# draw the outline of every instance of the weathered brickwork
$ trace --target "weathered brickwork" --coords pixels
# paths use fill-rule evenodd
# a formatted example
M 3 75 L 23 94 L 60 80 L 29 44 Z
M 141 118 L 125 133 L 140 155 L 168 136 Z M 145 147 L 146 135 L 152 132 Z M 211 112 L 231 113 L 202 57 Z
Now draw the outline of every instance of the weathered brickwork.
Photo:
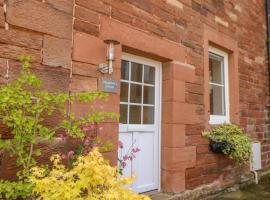
M 219 155 L 215 155 L 208 150 L 208 140 L 201 137 L 201 131 L 209 127 L 205 85 L 205 73 L 206 43 L 214 44 L 228 51 L 234 58 L 234 66 L 237 72 L 234 76 L 233 83 L 237 83 L 234 91 L 239 91 L 231 103 L 234 109 L 234 121 L 243 127 L 252 138 L 258 140 L 262 143 L 262 156 L 263 166 L 267 166 L 270 159 L 270 136 L 267 106 L 268 102 L 268 72 L 267 61 L 265 7 L 264 0 L 107 0 L 0 0 L 0 81 L 5 83 L 7 70 L 12 79 L 12 72 L 18 68 L 18 55 L 23 54 L 31 54 L 34 58 L 33 65 L 45 82 L 45 87 L 68 91 L 92 91 L 100 88 L 102 78 L 109 77 L 120 80 L 121 52 L 128 52 L 148 57 L 162 62 L 162 132 L 161 189 L 166 192 L 178 192 L 215 182 L 224 186 L 240 180 L 243 167 L 236 167 L 233 162 Z M 106 46 L 102 40 L 109 38 L 117 40 L 122 44 L 116 47 L 116 57 L 113 76 L 103 75 L 97 71 L 98 64 L 106 62 Z M 118 139 L 118 124 L 106 121 L 102 134 L 116 143 Z M 112 94 L 108 103 L 101 106 L 110 111 L 119 112 L 119 94 Z M 85 112 L 85 108 L 80 105 L 72 107 L 78 114 Z M 116 161 L 116 152 L 112 152 L 109 156 L 114 164 Z M 207 30 L 217 36 L 208 40 Z M 223 46 L 224 41 L 231 41 L 231 46 Z M 6 170 L 6 166 L 0 166 L 0 172 Z M 215 39 L 222 35 L 221 39 Z M 14 168 L 10 165 L 8 169 Z
M 33 58 L 32 62 L 34 71 L 44 83 L 43 87 L 52 92 L 69 91 L 70 79 L 71 54 L 72 38 L 73 1 L 47 1 L 45 2 L 33 0 L 12 0 L 8 1 L 0 0 L 0 60 L 0 82 L 2 83 L 15 78 L 19 71 L 21 64 L 18 60 L 20 54 L 31 55 Z M 1 160 L 0 171 L 0 178 L 13 178 L 17 168 L 14 161 L 5 154 Z M 56 141 L 49 144 L 42 144 L 44 156 L 52 152 L 59 150 L 60 146 Z M 59 120 L 59 116 L 54 116 L 45 122 L 49 124 L 54 124 Z M 1 124 L 1 133 L 4 133 L 6 129 Z M 40 159 L 42 163 L 47 161 L 46 156 Z M 4 134 L 4 138 L 9 136 Z

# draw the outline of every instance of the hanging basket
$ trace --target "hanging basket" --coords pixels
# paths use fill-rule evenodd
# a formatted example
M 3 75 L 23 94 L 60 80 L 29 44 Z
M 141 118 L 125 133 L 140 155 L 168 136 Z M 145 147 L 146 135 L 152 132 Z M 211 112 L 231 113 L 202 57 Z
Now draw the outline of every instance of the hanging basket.
M 210 150 L 214 153 L 217 153 L 222 154 L 224 149 L 229 148 L 233 147 L 232 146 L 231 144 L 225 141 L 211 141 L 211 143 L 209 145 Z

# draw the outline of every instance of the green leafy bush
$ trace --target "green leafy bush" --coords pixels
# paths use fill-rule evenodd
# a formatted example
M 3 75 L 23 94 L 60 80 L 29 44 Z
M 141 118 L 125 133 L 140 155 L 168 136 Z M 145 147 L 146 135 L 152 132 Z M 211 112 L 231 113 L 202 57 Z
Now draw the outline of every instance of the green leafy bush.
M 118 119 L 118 115 L 114 113 L 97 111 L 89 105 L 89 113 L 79 118 L 75 117 L 75 114 L 66 109 L 66 105 L 71 105 L 75 103 L 90 103 L 98 99 L 105 101 L 109 95 L 99 91 L 74 93 L 70 94 L 66 93 L 50 93 L 42 88 L 42 81 L 36 75 L 31 72 L 30 56 L 21 56 L 22 68 L 18 78 L 0 86 L 0 121 L 10 129 L 10 139 L 1 139 L 1 132 L 0 135 L 0 152 L 4 152 L 15 157 L 17 166 L 21 169 L 17 174 L 18 180 L 16 181 L 0 180 L 0 199 L 31 198 L 32 188 L 35 186 L 28 180 L 31 173 L 31 169 L 37 165 L 36 159 L 41 156 L 43 150 L 39 148 L 40 141 L 49 140 L 53 139 L 59 131 L 64 132 L 67 137 L 78 139 L 82 141 L 88 137 L 83 127 L 95 126 L 106 119 Z M 90 151 L 90 143 L 104 144 L 96 135 L 82 147 L 76 152 L 79 153 Z M 45 119 L 53 115 L 56 114 L 63 120 L 53 127 L 48 126 L 44 123 Z M 111 147 L 111 143 L 106 142 L 107 145 Z M 106 150 L 111 149 L 103 147 Z
M 203 132 L 202 135 L 210 139 L 215 142 L 228 142 L 230 145 L 226 147 L 223 151 L 223 153 L 236 161 L 241 164 L 246 162 L 249 161 L 251 154 L 251 144 L 252 146 L 251 140 L 245 133 L 243 130 L 235 125 L 231 124 L 224 124 L 219 126 Z

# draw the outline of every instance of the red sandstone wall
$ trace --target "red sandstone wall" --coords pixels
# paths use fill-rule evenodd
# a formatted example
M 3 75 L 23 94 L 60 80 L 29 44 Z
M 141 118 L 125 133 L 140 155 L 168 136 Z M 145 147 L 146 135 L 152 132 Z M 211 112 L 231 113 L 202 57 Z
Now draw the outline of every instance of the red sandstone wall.
M 2 83 L 8 67 L 10 68 L 10 76 L 16 70 L 18 55 L 22 53 L 35 55 L 34 66 L 46 83 L 47 88 L 56 90 L 87 91 L 94 90 L 100 87 L 101 79 L 105 77 L 97 72 L 97 64 L 105 62 L 106 47 L 102 41 L 108 37 L 113 37 L 122 43 L 117 48 L 117 59 L 115 65 L 114 79 L 120 79 L 120 60 L 122 51 L 132 52 L 159 60 L 163 63 L 163 85 L 162 156 L 170 158 L 162 161 L 162 190 L 177 192 L 217 181 L 227 184 L 239 177 L 239 168 L 234 167 L 233 163 L 228 160 L 210 153 L 208 149 L 208 141 L 201 137 L 201 131 L 206 128 L 204 89 L 204 47 L 205 37 L 204 32 L 206 26 L 236 42 L 238 49 L 238 73 L 240 96 L 238 117 L 241 126 L 254 138 L 262 142 L 262 155 L 264 167 L 268 164 L 270 153 L 270 140 L 266 106 L 268 102 L 268 74 L 266 60 L 266 26 L 263 0 L 155 0 L 75 0 L 75 5 L 73 0 L 0 0 L 0 74 Z M 107 122 L 102 134 L 116 142 L 118 137 L 118 124 Z M 110 103 L 104 104 L 105 109 L 119 113 L 119 94 L 110 96 Z M 85 108 L 78 105 L 73 108 L 79 113 L 84 112 Z M 6 169 L 6 165 L 1 165 L 0 172 Z
M 112 33 L 117 39 L 121 38 L 124 44 L 124 50 L 128 50 L 133 44 L 117 33 L 117 29 L 108 29 L 103 21 L 108 20 L 122 22 L 118 24 L 126 28 L 119 28 L 119 32 L 125 29 L 128 39 L 136 41 L 130 31 L 126 31 L 129 27 L 140 30 L 151 37 L 171 41 L 180 45 L 179 49 L 166 49 L 170 51 L 182 51 L 176 58 L 164 51 L 160 54 L 156 53 L 155 58 L 163 57 L 179 61 L 190 67 L 195 69 L 195 73 L 185 71 L 176 64 L 167 64 L 163 65 L 163 127 L 162 132 L 163 156 L 172 160 L 162 160 L 162 177 L 163 191 L 181 191 L 185 189 L 191 189 L 201 185 L 211 183 L 218 180 L 224 184 L 229 184 L 231 180 L 238 179 L 241 169 L 235 168 L 232 162 L 209 152 L 207 140 L 201 137 L 201 131 L 205 129 L 204 84 L 203 70 L 204 58 L 204 30 L 205 25 L 226 36 L 237 43 L 238 51 L 238 67 L 239 73 L 237 77 L 239 81 L 240 99 L 239 106 L 240 112 L 236 114 L 241 126 L 255 139 L 259 139 L 262 143 L 263 156 L 263 165 L 267 165 L 269 158 L 269 138 L 266 107 L 268 99 L 267 95 L 268 89 L 266 57 L 266 31 L 264 5 L 263 0 L 245 1 L 220 1 L 210 0 L 206 1 L 196 0 L 128 0 L 124 1 L 116 0 L 96 0 L 92 1 L 76 0 L 75 32 L 82 32 L 103 39 L 105 30 Z M 141 50 L 140 54 L 152 57 L 151 49 L 144 50 L 138 46 L 136 50 Z M 161 41 L 155 39 L 158 48 L 162 48 Z M 176 169 L 172 166 L 178 162 Z M 93 62 L 80 58 L 86 62 Z M 166 64 L 167 60 L 160 60 Z
M 49 0 L 44 3 L 42 1 L 22 0 L 13 0 L 7 1 L 1 0 L 0 5 L 0 82 L 3 83 L 14 78 L 22 65 L 17 61 L 20 54 L 32 55 L 33 59 L 33 69 L 44 83 L 44 87 L 50 91 L 54 92 L 61 91 L 69 92 L 70 78 L 71 55 L 72 41 L 72 35 L 73 5 L 72 1 L 59 1 Z M 0 165 L 0 178 L 13 177 L 16 170 L 15 162 L 10 160 L 5 154 Z M 59 144 L 52 142 L 52 144 L 43 144 L 43 155 L 49 155 L 52 151 L 57 151 Z M 52 124 L 58 120 L 58 116 L 48 119 L 47 123 Z M 1 134 L 5 132 L 5 127 L 1 127 Z M 40 161 L 46 161 L 45 157 Z

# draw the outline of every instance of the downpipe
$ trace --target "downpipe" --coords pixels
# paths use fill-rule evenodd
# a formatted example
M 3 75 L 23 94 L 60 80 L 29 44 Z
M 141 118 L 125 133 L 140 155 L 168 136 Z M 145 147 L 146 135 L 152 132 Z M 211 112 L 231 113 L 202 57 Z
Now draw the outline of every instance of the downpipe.
M 252 170 L 251 172 L 254 174 L 255 184 L 258 184 L 258 175 L 257 171 Z

